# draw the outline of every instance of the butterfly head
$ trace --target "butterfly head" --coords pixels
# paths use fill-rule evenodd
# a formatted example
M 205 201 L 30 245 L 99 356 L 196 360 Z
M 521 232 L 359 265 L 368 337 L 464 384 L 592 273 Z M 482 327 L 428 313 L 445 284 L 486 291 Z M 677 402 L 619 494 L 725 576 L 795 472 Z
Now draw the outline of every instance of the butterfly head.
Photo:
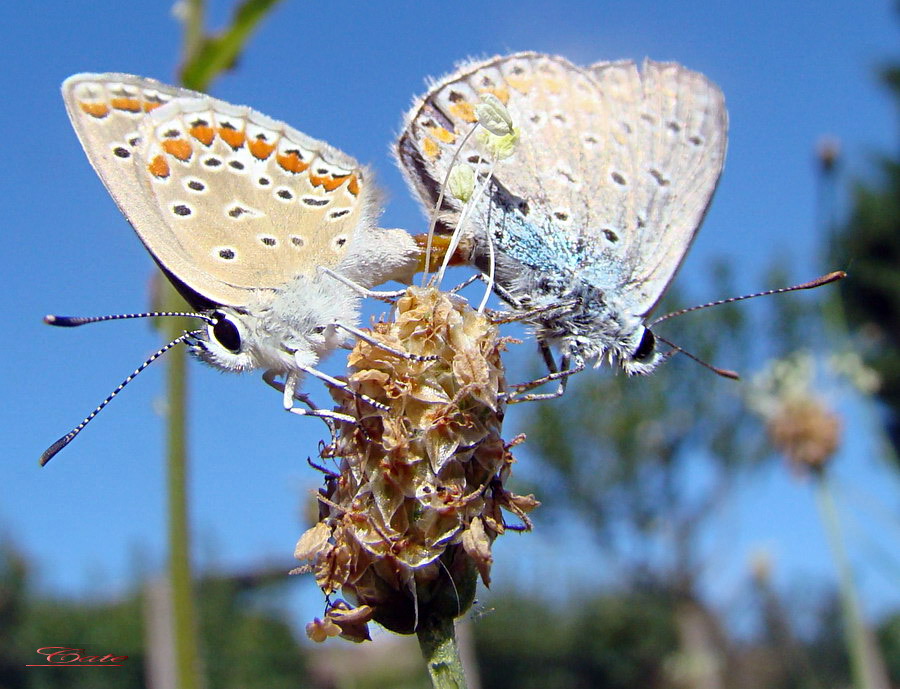
M 263 294 L 251 306 L 243 308 L 220 306 L 210 311 L 206 328 L 190 341 L 192 352 L 203 361 L 226 371 L 243 372 L 259 368 L 282 373 L 315 366 L 318 361 L 342 344 L 342 336 L 335 324 L 356 322 L 358 301 L 353 293 L 342 285 L 332 280 L 297 278 L 304 284 L 270 294 Z
M 594 367 L 598 367 L 605 362 L 613 366 L 619 366 L 627 375 L 647 375 L 653 372 L 664 357 L 658 350 L 656 338 L 650 329 L 639 323 L 634 328 L 624 332 L 616 328 L 617 322 L 609 320 L 598 320 L 591 323 L 592 328 L 583 330 L 581 334 L 565 336 L 559 341 L 562 351 L 567 353 L 573 360 L 585 363 L 593 362 Z
M 252 370 L 259 367 L 260 363 L 254 351 L 251 325 L 253 318 L 230 307 L 223 307 L 210 313 L 205 331 L 201 331 L 189 342 L 191 352 L 200 359 L 223 370 L 240 372 Z
M 624 352 L 620 351 L 616 353 L 616 358 L 623 369 L 628 375 L 646 375 L 652 372 L 660 362 L 662 357 L 656 347 L 656 338 L 650 329 L 642 325 L 635 332 L 633 337 L 629 340 L 627 348 Z
M 627 309 L 608 293 L 584 280 L 576 278 L 567 282 L 563 289 L 558 285 L 545 285 L 546 280 L 531 281 L 527 288 L 516 295 L 520 309 L 542 311 L 540 316 L 525 319 L 533 324 L 538 341 L 557 345 L 565 355 L 577 362 L 599 366 L 605 362 L 619 366 L 629 375 L 645 375 L 651 373 L 664 357 L 657 349 L 657 339 L 640 316 L 629 314 Z

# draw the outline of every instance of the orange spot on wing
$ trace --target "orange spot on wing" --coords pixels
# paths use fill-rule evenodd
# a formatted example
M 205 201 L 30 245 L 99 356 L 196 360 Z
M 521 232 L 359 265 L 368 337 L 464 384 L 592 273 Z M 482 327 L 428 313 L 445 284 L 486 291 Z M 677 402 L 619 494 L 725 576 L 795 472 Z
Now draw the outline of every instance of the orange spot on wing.
M 79 107 L 87 114 L 98 119 L 106 117 L 109 113 L 109 107 L 104 103 L 97 102 L 93 103 L 83 102 L 79 102 Z
M 350 179 L 351 175 L 347 174 L 349 175 L 345 175 L 334 177 L 334 176 L 329 180 L 326 179 L 325 186 L 324 184 L 326 190 L 331 191 L 338 188 L 346 181 Z
M 451 114 L 467 122 L 474 123 L 476 119 L 473 106 L 469 103 L 464 101 L 460 101 L 450 105 L 449 109 Z
M 150 112 L 156 109 L 163 104 L 159 101 L 144 101 L 143 108 L 144 112 Z
M 552 93 L 557 94 L 562 92 L 564 84 L 562 80 L 555 77 L 548 76 L 543 79 L 545 88 Z
M 234 149 L 240 148 L 244 143 L 246 138 L 244 131 L 223 127 L 219 127 L 218 132 L 219 136 L 230 146 Z
M 184 162 L 190 160 L 193 152 L 192 146 L 186 139 L 168 139 L 162 142 L 162 147 L 165 152 Z
M 350 193 L 355 196 L 358 196 L 360 190 L 359 181 L 356 175 L 351 175 L 349 183 L 347 188 Z
M 275 148 L 275 146 L 261 139 L 256 139 L 249 142 L 248 147 L 253 156 L 260 160 L 265 160 L 271 155 Z
M 168 164 L 163 155 L 158 155 L 149 163 L 148 168 L 149 172 L 156 177 L 161 178 L 165 178 L 169 176 L 170 172 Z
M 426 137 L 423 142 L 422 146 L 425 154 L 431 159 L 435 159 L 439 157 L 440 149 L 437 143 L 432 139 Z
M 309 176 L 312 186 L 322 186 L 327 191 L 331 192 L 341 186 L 344 182 L 352 177 L 352 175 L 331 176 L 333 175 L 319 177 L 312 174 Z
M 453 143 L 456 139 L 456 135 L 445 128 L 441 126 L 434 126 L 429 128 L 430 134 L 443 143 Z
M 210 146 L 214 140 L 215 132 L 213 128 L 207 125 L 197 125 L 190 128 L 189 132 L 192 136 L 206 146 Z
M 305 171 L 309 166 L 309 164 L 300 159 L 299 155 L 296 152 L 292 151 L 282 155 L 280 154 L 276 156 L 276 159 L 280 167 L 281 167 L 286 171 L 296 174 Z
M 531 88 L 533 81 L 531 78 L 513 75 L 507 75 L 506 80 L 507 83 L 521 93 L 527 93 Z
M 114 109 L 119 110 L 136 113 L 140 112 L 143 108 L 140 100 L 133 98 L 121 97 L 111 98 L 110 104 Z

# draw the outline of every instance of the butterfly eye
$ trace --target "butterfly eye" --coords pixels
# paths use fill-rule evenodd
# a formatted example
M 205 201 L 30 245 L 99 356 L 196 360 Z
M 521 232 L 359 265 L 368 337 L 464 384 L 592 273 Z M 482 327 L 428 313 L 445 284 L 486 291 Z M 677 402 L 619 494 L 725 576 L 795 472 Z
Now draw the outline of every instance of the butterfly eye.
M 325 326 L 317 326 L 312 329 L 313 334 L 321 334 L 326 330 Z
M 235 354 L 240 353 L 241 349 L 241 339 L 239 331 L 236 325 L 224 314 L 218 311 L 215 315 L 216 320 L 212 327 L 212 333 L 216 340 L 226 349 Z
M 632 356 L 633 360 L 641 362 L 649 358 L 653 353 L 655 349 L 655 337 L 649 329 L 645 329 L 643 335 L 639 344 Z

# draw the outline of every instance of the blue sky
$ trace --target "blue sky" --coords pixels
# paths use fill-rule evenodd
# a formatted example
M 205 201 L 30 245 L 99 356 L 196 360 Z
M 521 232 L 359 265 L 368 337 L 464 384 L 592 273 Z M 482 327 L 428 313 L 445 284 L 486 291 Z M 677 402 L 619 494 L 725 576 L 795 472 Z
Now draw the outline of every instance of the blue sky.
M 412 97 L 423 91 L 425 77 L 442 75 L 462 58 L 529 49 L 562 54 L 579 63 L 622 58 L 676 60 L 707 74 L 725 91 L 731 124 L 728 160 L 715 202 L 677 282 L 695 299 L 721 296 L 704 293 L 706 261 L 720 255 L 735 263 L 739 291 L 757 290 L 774 256 L 792 255 L 795 279 L 825 271 L 817 252 L 813 150 L 825 133 L 841 139 L 847 177 L 866 175 L 873 153 L 896 146 L 896 120 L 887 95 L 874 83 L 875 68 L 897 51 L 898 23 L 890 2 L 827 1 L 727 3 L 716 0 L 628 3 L 517 1 L 434 3 L 317 3 L 286 0 L 263 26 L 234 71 L 213 85 L 215 96 L 261 110 L 372 165 L 389 198 L 382 224 L 422 231 L 423 219 L 387 152 Z M 160 409 L 163 366 L 151 367 L 48 467 L 39 470 L 36 460 L 45 447 L 76 423 L 159 344 L 146 322 L 107 323 L 68 331 L 42 325 L 44 313 L 97 314 L 143 310 L 153 264 L 90 168 L 65 115 L 58 84 L 78 71 L 121 71 L 173 81 L 182 33 L 167 3 L 88 2 L 0 3 L 1 82 L 6 98 L 0 116 L 6 139 L 3 170 L 5 235 L 12 240 L 1 258 L 8 291 L 2 396 L 4 409 L 0 532 L 34 558 L 42 590 L 95 597 L 122 590 L 140 570 L 156 571 L 164 559 L 164 482 Z M 304 507 L 319 477 L 304 464 L 321 435 L 321 424 L 281 413 L 279 396 L 253 376 L 225 376 L 195 363 L 191 367 L 192 508 L 199 561 L 240 569 L 264 561 L 290 562 Z M 740 534 L 709 590 L 720 603 L 744 585 L 747 557 L 758 547 L 774 552 L 779 582 L 811 581 L 826 587 L 833 578 L 809 486 L 776 469 L 759 477 L 732 507 L 728 520 Z M 875 447 L 862 419 L 851 427 L 853 452 L 845 452 L 837 469 L 863 496 L 878 495 L 897 512 L 897 484 L 864 449 Z M 522 565 L 568 546 L 543 540 L 539 532 L 499 546 L 495 581 L 535 586 L 540 567 Z M 900 602 L 900 594 L 864 550 L 854 553 L 870 612 Z M 319 611 L 319 598 L 307 595 L 298 605 L 305 620 Z M 229 3 L 211 3 L 215 19 L 227 17 Z M 327 401 L 324 391 L 308 383 L 316 399 Z M 697 378 L 711 388 L 726 383 Z

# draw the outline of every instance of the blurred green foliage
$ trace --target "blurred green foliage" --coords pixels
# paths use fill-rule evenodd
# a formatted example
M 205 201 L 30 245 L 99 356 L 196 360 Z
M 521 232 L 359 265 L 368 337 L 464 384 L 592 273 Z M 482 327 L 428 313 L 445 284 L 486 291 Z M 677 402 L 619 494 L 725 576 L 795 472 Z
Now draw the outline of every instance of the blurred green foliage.
M 851 274 L 840 286 L 840 298 L 847 323 L 852 330 L 868 364 L 876 370 L 881 379 L 881 387 L 877 394 L 886 407 L 886 428 L 895 448 L 900 452 L 900 337 L 900 152 L 891 156 L 887 154 L 876 161 L 877 175 L 873 181 L 859 181 L 854 184 L 852 209 L 846 221 L 834 229 L 830 254 L 833 260 Z M 881 69 L 880 78 L 890 94 L 900 116 L 900 63 Z
M 601 596 L 574 601 L 562 606 L 512 594 L 491 597 L 491 610 L 479 618 L 475 628 L 482 685 L 494 689 L 574 689 L 600 687 L 607 689 L 648 688 L 660 686 L 665 659 L 676 649 L 673 621 L 665 594 L 650 592 L 611 591 Z
M 142 689 L 147 686 L 147 649 L 144 641 L 146 604 L 139 590 L 112 601 L 105 596 L 96 601 L 52 598 L 32 591 L 33 581 L 26 559 L 11 549 L 0 552 L 0 689 Z M 281 568 L 245 576 L 206 575 L 198 583 L 198 609 L 202 621 L 200 639 L 205 658 L 203 666 L 207 689 L 300 689 L 310 685 L 304 654 L 288 623 L 272 609 L 284 609 L 283 590 L 291 583 Z M 26 664 L 45 661 L 35 650 L 48 646 L 84 648 L 87 655 L 128 655 L 128 660 L 116 668 L 25 668 Z

